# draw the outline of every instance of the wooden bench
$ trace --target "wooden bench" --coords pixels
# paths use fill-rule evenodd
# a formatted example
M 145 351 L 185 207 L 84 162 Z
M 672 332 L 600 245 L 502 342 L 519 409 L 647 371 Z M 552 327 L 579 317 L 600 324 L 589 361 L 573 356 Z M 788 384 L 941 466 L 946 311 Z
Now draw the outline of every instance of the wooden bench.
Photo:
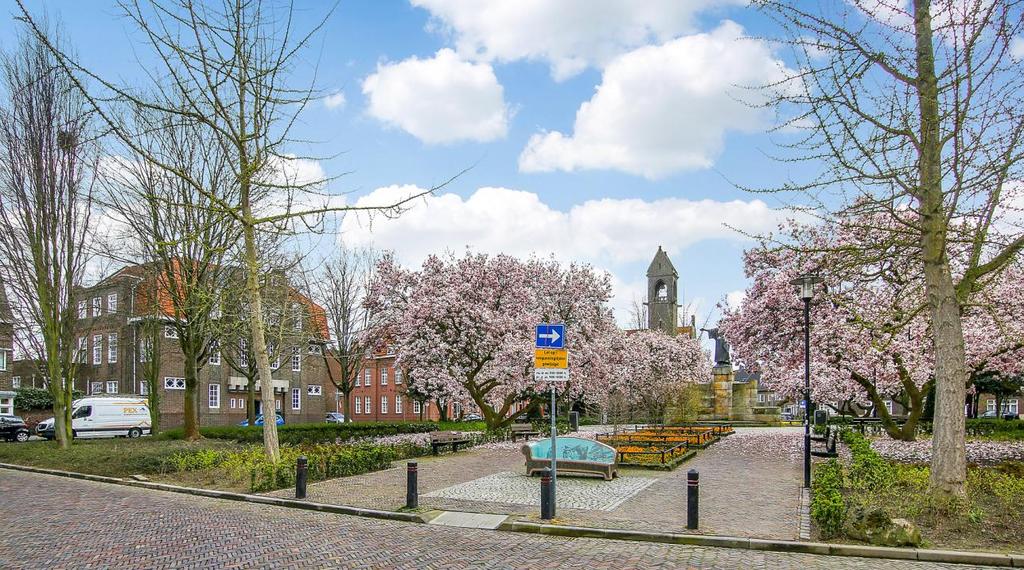
M 601 475 L 606 481 L 618 476 L 618 457 L 615 448 L 593 440 L 571 437 L 558 437 L 557 467 L 559 475 L 564 472 Z M 524 444 L 521 449 L 526 458 L 527 475 L 532 476 L 551 466 L 551 439 L 539 439 L 531 444 Z
M 437 455 L 440 447 L 447 445 L 451 445 L 453 453 L 458 451 L 458 445 L 469 444 L 470 440 L 463 432 L 453 431 L 437 431 L 429 433 L 430 439 L 430 443 L 433 455 Z
M 528 441 L 531 436 L 539 436 L 540 432 L 534 430 L 532 424 L 528 423 L 513 423 L 510 428 L 512 441 L 515 442 L 519 436 L 525 437 Z

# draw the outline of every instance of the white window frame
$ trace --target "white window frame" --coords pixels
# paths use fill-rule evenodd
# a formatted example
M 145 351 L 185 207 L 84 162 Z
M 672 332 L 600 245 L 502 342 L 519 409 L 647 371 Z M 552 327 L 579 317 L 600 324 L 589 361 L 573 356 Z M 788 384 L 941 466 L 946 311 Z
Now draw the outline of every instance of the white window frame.
M 116 313 L 118 308 L 118 294 L 115 292 L 107 295 L 107 313 L 112 314 Z
M 99 317 L 102 313 L 102 297 L 94 297 L 92 300 L 92 317 Z
M 7 371 L 10 357 L 10 350 L 6 349 L 0 349 L 0 371 Z
M 211 348 L 211 352 L 207 362 L 211 365 L 218 366 L 221 364 L 221 354 L 218 346 L 214 344 Z
M 370 396 L 364 396 L 364 414 L 372 414 L 372 400 Z
M 240 339 L 239 342 L 239 359 L 238 357 L 240 367 L 248 367 L 249 365 L 248 344 L 246 339 Z
M 185 390 L 185 379 L 181 377 L 164 377 L 164 390 Z
M 82 364 L 88 363 L 89 355 L 88 336 L 78 337 L 78 357 L 77 361 Z
M 148 384 L 146 380 L 139 380 L 139 394 L 144 396 L 148 396 L 149 392 L 149 388 Z
M 281 411 L 281 401 L 275 398 L 275 411 Z
M 19 376 L 12 376 L 12 389 L 19 389 L 21 386 L 21 377 Z
M 292 388 L 291 393 L 291 400 L 292 410 L 301 410 L 301 390 L 298 388 Z
M 884 403 L 886 410 L 890 415 L 893 414 L 893 401 L 891 400 L 885 400 Z
M 369 369 L 365 369 L 363 374 L 364 380 L 364 385 L 368 387 L 371 386 L 371 370 Z
M 1012 414 L 1017 415 L 1019 412 L 1019 400 L 1015 398 L 1009 399 L 1009 398 L 1003 401 L 1003 414 Z
M 380 412 L 381 415 L 386 415 L 388 412 L 388 399 L 387 395 L 381 395 Z
M 381 385 L 385 387 L 388 383 L 388 372 L 387 368 L 382 368 L 381 371 Z
M 208 393 L 208 407 L 211 409 L 220 409 L 220 384 L 209 384 Z
M 758 403 L 762 404 L 766 403 L 767 399 L 767 394 L 765 393 L 758 393 L 757 395 L 757 399 Z
M 319 344 L 315 343 L 310 343 L 308 347 L 308 354 L 321 355 L 322 353 L 322 348 Z
M 314 384 L 308 384 L 307 387 L 307 396 L 322 396 L 322 385 Z
M 78 318 L 81 320 L 88 318 L 88 301 L 84 300 L 78 301 Z
M 291 366 L 291 370 L 296 372 L 301 371 L 301 363 L 302 357 L 301 350 L 297 347 L 292 347 Z
M 164 337 L 170 339 L 178 339 L 178 332 L 176 328 L 172 325 L 164 325 Z
M 396 367 L 395 372 L 395 382 L 394 380 L 395 385 L 401 385 L 402 383 L 402 370 Z
M 361 414 L 362 412 L 362 398 L 358 396 L 354 398 L 355 402 L 355 414 Z
M 90 389 L 90 395 L 101 394 L 103 393 L 103 389 L 104 383 L 101 381 L 93 381 L 89 383 Z
M 996 401 L 994 398 L 986 401 L 986 411 L 991 412 L 995 412 L 996 408 Z
M 108 380 L 106 383 L 106 394 L 119 394 L 119 382 L 116 380 Z
M 117 362 L 118 356 L 118 333 L 109 333 L 107 341 L 107 361 L 112 364 Z
M 102 365 L 103 347 L 103 335 L 93 335 L 93 347 L 92 349 L 93 365 Z
M 454 419 L 460 417 L 462 410 L 462 406 L 460 402 L 454 402 L 452 405 L 452 415 Z
M 395 394 L 395 414 L 399 415 L 403 415 L 403 400 L 401 394 Z
M 413 413 L 417 415 L 417 416 L 421 413 L 422 409 L 422 405 L 420 401 L 418 400 L 414 400 L 413 403 Z
M 229 408 L 232 409 L 236 409 L 236 398 L 232 397 L 230 398 L 229 399 Z

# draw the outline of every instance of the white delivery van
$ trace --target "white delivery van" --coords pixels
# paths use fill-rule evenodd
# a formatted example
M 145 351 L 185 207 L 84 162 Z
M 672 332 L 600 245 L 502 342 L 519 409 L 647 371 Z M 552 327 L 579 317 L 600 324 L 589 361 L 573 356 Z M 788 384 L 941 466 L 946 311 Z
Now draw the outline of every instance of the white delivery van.
M 150 432 L 151 422 L 146 398 L 109 396 L 111 397 L 88 397 L 74 401 L 72 409 L 72 430 L 76 438 L 109 437 L 125 436 L 133 439 Z M 52 440 L 54 436 L 54 421 L 52 417 L 37 424 L 37 434 Z

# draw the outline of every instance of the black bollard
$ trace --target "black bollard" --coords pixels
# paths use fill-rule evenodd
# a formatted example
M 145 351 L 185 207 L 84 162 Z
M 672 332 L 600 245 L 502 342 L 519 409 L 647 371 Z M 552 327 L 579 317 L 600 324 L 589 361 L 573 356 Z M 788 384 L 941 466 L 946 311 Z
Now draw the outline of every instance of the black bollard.
M 413 509 L 418 507 L 418 471 L 417 462 L 411 460 L 407 465 L 407 489 L 406 508 Z
M 306 494 L 308 471 L 308 460 L 304 455 L 297 458 L 296 471 L 296 478 L 295 499 L 306 499 Z
M 696 530 L 698 526 L 699 498 L 699 473 L 694 469 L 690 469 L 687 474 L 687 528 L 691 530 Z
M 541 472 L 541 518 L 545 520 L 549 520 L 553 518 L 554 514 L 554 505 L 552 500 L 551 469 L 543 469 Z
M 579 412 L 575 411 L 570 411 L 569 415 L 570 425 L 570 432 L 579 432 Z

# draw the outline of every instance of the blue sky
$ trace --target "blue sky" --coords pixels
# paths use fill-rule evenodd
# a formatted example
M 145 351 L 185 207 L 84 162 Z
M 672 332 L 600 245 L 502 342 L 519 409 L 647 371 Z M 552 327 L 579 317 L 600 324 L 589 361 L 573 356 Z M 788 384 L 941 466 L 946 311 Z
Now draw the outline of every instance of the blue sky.
M 772 32 L 760 15 L 736 2 L 710 0 L 633 2 L 622 0 L 509 1 L 415 0 L 343 0 L 294 74 L 296 82 L 309 81 L 315 68 L 318 86 L 327 97 L 307 110 L 294 135 L 319 142 L 294 153 L 330 157 L 304 166 L 330 176 L 351 172 L 331 183 L 331 191 L 365 202 L 418 187 L 432 187 L 467 167 L 472 169 L 398 220 L 346 218 L 339 229 L 344 241 L 395 250 L 401 260 L 415 266 L 427 253 L 466 248 L 526 255 L 532 251 L 591 263 L 612 273 L 616 286 L 615 310 L 622 321 L 632 296 L 642 294 L 646 267 L 659 244 L 667 250 L 679 271 L 686 301 L 697 302 L 698 319 L 704 320 L 722 297 L 745 287 L 740 252 L 751 244 L 726 224 L 757 232 L 770 230 L 782 216 L 772 195 L 752 195 L 733 187 L 733 182 L 764 187 L 779 183 L 790 172 L 767 157 L 775 143 L 765 132 L 775 118 L 743 103 L 760 101 L 758 93 L 736 87 L 775 79 L 785 72 L 785 57 L 766 43 L 745 36 Z M 127 83 L 144 82 L 139 68 L 148 61 L 144 46 L 114 6 L 96 2 L 47 3 L 49 15 L 58 17 L 82 62 L 99 74 Z M 326 2 L 299 2 L 298 30 L 305 30 L 322 16 Z M 0 25 L 3 47 L 11 47 L 18 26 L 10 10 Z

